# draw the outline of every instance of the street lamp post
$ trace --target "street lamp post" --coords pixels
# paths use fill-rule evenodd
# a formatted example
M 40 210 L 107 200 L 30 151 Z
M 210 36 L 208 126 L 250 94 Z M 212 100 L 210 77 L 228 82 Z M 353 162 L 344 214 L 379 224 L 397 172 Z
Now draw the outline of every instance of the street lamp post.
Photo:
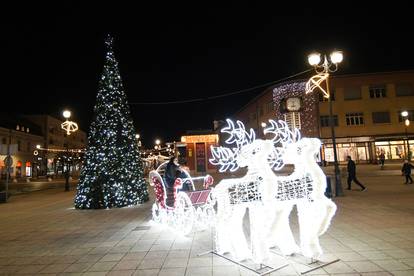
M 336 142 L 333 113 L 332 100 L 329 85 L 329 79 L 330 73 L 337 71 L 338 65 L 343 59 L 343 55 L 341 51 L 335 51 L 330 54 L 330 59 L 324 54 L 324 59 L 321 65 L 321 55 L 318 53 L 313 53 L 308 56 L 308 61 L 310 65 L 314 67 L 317 74 L 311 77 L 306 84 L 306 94 L 312 92 L 317 88 L 323 93 L 323 97 L 328 98 L 329 108 L 329 123 L 331 130 L 331 135 L 334 157 L 335 190 L 335 196 L 342 196 L 344 195 L 342 187 L 336 147 Z M 323 83 L 325 83 L 325 87 L 323 87 Z
M 67 110 L 63 111 L 63 117 L 67 120 L 61 124 L 61 128 L 66 131 L 66 155 L 65 162 L 66 164 L 64 173 L 65 175 L 65 191 L 69 191 L 70 189 L 69 182 L 70 170 L 70 166 L 68 161 L 69 157 L 69 148 L 68 141 L 69 143 L 68 137 L 71 133 L 77 131 L 78 127 L 77 123 L 68 120 L 71 116 L 71 112 Z
M 408 127 L 410 124 L 410 122 L 408 118 L 408 111 L 403 111 L 402 110 L 401 115 L 404 121 L 405 127 L 405 133 L 406 141 L 407 145 L 405 155 L 407 160 L 410 160 L 410 156 L 409 155 L 410 151 L 409 146 L 408 131 Z

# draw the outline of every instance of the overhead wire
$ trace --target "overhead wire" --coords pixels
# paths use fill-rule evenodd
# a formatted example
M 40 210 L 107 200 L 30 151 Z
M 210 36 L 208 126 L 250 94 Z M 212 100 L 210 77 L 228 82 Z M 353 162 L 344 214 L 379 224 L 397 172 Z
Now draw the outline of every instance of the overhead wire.
M 281 82 L 298 76 L 313 70 L 314 69 L 309 69 L 289 76 L 281 79 L 269 82 L 252 87 L 231 92 L 223 93 L 219 95 L 200 98 L 196 98 L 184 100 L 171 101 L 159 102 L 131 102 L 128 104 L 133 105 L 159 105 L 180 104 L 198 102 L 207 101 L 209 100 L 221 98 L 229 96 L 248 92 L 271 85 L 276 84 Z

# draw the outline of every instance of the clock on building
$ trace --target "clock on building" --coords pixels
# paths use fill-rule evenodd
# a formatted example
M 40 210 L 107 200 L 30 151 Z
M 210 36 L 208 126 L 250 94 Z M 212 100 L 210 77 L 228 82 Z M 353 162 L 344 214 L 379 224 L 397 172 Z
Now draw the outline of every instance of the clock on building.
M 302 101 L 300 97 L 291 97 L 286 99 L 286 107 L 287 111 L 291 112 L 298 111 L 301 109 L 302 105 Z

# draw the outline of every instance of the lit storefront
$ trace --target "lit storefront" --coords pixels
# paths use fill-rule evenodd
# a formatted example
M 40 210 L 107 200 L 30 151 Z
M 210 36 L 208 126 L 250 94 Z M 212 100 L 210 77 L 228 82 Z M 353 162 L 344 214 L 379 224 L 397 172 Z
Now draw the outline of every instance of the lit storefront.
M 181 137 L 181 143 L 176 143 L 176 147 L 179 157 L 180 162 L 186 163 L 190 170 L 195 173 L 203 173 L 215 171 L 216 167 L 210 164 L 208 160 L 212 157 L 211 154 L 211 146 L 217 146 L 219 138 L 217 134 L 206 134 L 202 135 L 189 135 Z

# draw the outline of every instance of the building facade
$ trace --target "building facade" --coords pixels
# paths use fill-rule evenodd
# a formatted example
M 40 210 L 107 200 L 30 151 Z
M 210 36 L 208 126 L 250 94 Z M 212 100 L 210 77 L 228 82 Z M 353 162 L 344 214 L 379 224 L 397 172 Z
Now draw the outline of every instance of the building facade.
M 186 164 L 189 168 L 191 173 L 195 175 L 198 174 L 205 174 L 208 172 L 212 172 L 216 171 L 216 166 L 212 165 L 209 161 L 212 157 L 211 146 L 217 146 L 219 141 L 219 135 L 211 131 L 204 132 L 192 133 L 190 132 L 186 135 L 181 137 L 181 143 L 175 143 L 175 148 L 179 158 L 179 162 Z
M 66 148 L 66 143 L 69 149 L 84 150 L 87 140 L 85 132 L 79 130 L 68 136 L 61 128 L 62 121 L 48 115 L 37 115 L 11 116 L 2 114 L 0 117 L 0 145 L 2 150 L 0 154 L 0 177 L 5 178 L 7 173 L 5 160 L 9 143 L 12 152 L 11 156 L 13 160 L 10 173 L 11 178 L 33 177 L 45 175 L 54 175 L 61 174 L 63 170 L 63 165 L 62 154 Z M 78 175 L 81 163 L 76 160 L 71 160 L 74 165 L 71 167 L 72 171 L 72 175 Z
M 84 150 L 87 142 L 87 136 L 85 132 L 80 129 L 70 135 L 66 135 L 66 133 L 61 127 L 62 121 L 48 115 L 25 115 L 24 117 L 41 128 L 44 138 L 44 142 L 41 147 L 48 150 L 40 151 L 46 165 L 48 175 L 57 175 L 63 173 L 63 163 L 62 156 L 59 155 L 59 150 L 65 150 L 67 148 L 71 150 Z M 79 162 L 75 162 L 71 170 L 72 170 L 71 174 L 77 176 L 80 172 L 81 165 Z M 77 156 L 76 158 L 81 158 Z M 78 160 L 71 160 L 76 161 Z
M 392 72 L 334 76 L 330 78 L 331 95 L 333 108 L 333 118 L 336 137 L 338 160 L 345 163 L 347 154 L 359 162 L 373 163 L 377 162 L 379 154 L 384 153 L 387 160 L 400 160 L 411 156 L 414 149 L 414 135 L 412 123 L 414 119 L 414 71 Z M 297 80 L 276 85 L 269 88 L 245 106 L 236 116 L 256 130 L 269 119 L 281 119 L 287 121 L 290 126 L 300 128 L 303 136 L 320 137 L 324 145 L 320 157 L 327 162 L 333 162 L 333 152 L 329 119 L 329 104 L 319 91 L 315 91 L 311 94 L 305 94 L 305 84 L 307 80 Z M 272 111 L 264 112 L 260 110 L 271 110 L 269 100 L 271 98 L 274 106 Z M 409 112 L 406 118 L 401 115 L 402 110 Z M 405 123 L 406 119 L 411 123 L 407 127 Z
M 36 145 L 43 144 L 44 140 L 39 127 L 23 119 L 16 119 L 10 120 L 3 117 L 0 120 L 0 178 L 5 180 L 7 173 L 7 168 L 5 161 L 8 152 L 10 153 L 12 160 L 10 168 L 10 175 L 12 178 L 33 177 L 43 173 L 41 172 L 46 169 L 42 165 L 41 157 L 34 155 L 34 151 L 36 150 Z

